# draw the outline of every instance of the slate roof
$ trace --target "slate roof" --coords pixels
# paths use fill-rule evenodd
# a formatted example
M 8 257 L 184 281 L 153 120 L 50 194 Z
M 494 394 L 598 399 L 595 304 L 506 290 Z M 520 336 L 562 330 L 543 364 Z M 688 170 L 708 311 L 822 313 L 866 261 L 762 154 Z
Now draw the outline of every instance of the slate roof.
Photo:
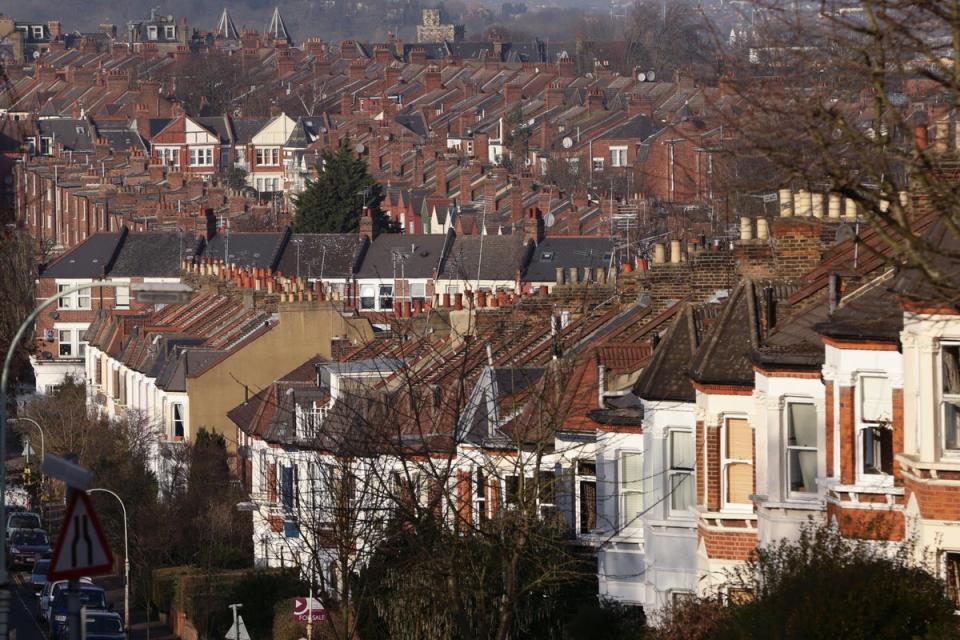
M 120 277 L 179 277 L 181 269 L 181 260 L 193 258 L 199 248 L 197 239 L 185 234 L 171 233 L 130 233 L 124 239 L 109 275 Z
M 577 267 L 581 277 L 583 268 L 608 267 L 614 247 L 613 239 L 602 237 L 546 237 L 534 250 L 521 278 L 525 282 L 556 282 L 556 267 L 570 268 Z
M 694 402 L 696 398 L 694 389 L 688 377 L 691 361 L 700 341 L 700 337 L 694 315 L 694 306 L 685 303 L 683 309 L 663 338 L 654 350 L 651 360 L 643 370 L 633 389 L 635 395 L 646 400 L 671 400 L 681 402 Z
M 275 269 L 291 234 L 289 228 L 283 232 L 218 233 L 208 240 L 203 251 L 203 255 L 216 258 L 223 258 L 227 250 L 229 262 L 243 267 Z
M 642 114 L 633 117 L 621 124 L 614 127 L 597 138 L 604 140 L 631 139 L 638 143 L 647 139 L 659 130 L 663 126 Z
M 894 277 L 892 272 L 879 278 L 844 297 L 840 304 L 827 321 L 817 324 L 815 329 L 825 336 L 841 339 L 864 340 L 878 340 L 888 342 L 898 342 L 903 325 L 903 313 L 898 301 L 898 293 L 891 287 Z
M 456 237 L 444 260 L 438 278 L 471 281 L 478 277 L 482 280 L 502 280 L 515 281 L 518 273 L 523 267 L 533 248 L 533 244 L 525 245 L 520 235 L 496 236 L 465 235 Z
M 930 248 L 923 256 L 937 274 L 936 278 L 931 278 L 915 267 L 906 267 L 892 285 L 903 297 L 922 302 L 932 301 L 936 304 L 945 304 L 960 309 L 960 260 L 956 260 L 960 253 L 960 239 L 951 231 L 942 217 L 938 217 L 924 237 Z
M 114 233 L 96 233 L 83 242 L 67 252 L 41 270 L 41 277 L 70 279 L 81 278 L 102 278 L 108 273 L 111 262 L 120 246 L 121 238 L 127 232 L 123 231 Z
M 436 234 L 418 235 L 380 234 L 369 246 L 358 274 L 358 278 L 387 278 L 400 277 L 402 273 L 408 278 L 431 278 L 439 267 L 442 259 L 452 243 L 455 235 L 451 232 L 445 235 Z
M 277 270 L 288 276 L 297 275 L 308 278 L 350 278 L 357 270 L 370 241 L 354 233 L 348 234 L 292 234 L 290 240 L 285 246 L 282 256 L 277 266 Z
M 695 353 L 691 362 L 690 377 L 700 383 L 753 386 L 754 373 L 750 355 L 760 344 L 759 325 L 760 321 L 754 284 L 749 281 L 742 281 L 726 302 L 719 318 L 708 331 L 701 346 Z
M 84 119 L 62 118 L 39 119 L 37 126 L 41 136 L 51 136 L 66 149 L 82 153 L 89 153 L 94 151 L 94 140 L 95 130 L 92 124 Z

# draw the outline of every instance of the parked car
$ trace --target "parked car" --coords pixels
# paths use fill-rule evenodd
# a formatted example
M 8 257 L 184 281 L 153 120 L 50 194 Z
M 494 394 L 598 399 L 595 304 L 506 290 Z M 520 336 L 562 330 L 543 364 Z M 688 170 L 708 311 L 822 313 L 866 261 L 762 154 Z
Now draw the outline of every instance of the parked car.
M 28 530 L 24 529 L 18 529 L 11 535 L 7 548 L 7 563 L 9 568 L 30 567 L 38 559 L 49 557 L 51 548 L 47 534 L 41 529 Z
M 66 588 L 60 588 L 52 598 L 48 618 L 49 635 L 53 638 L 60 638 L 66 626 L 68 609 L 68 592 Z M 86 608 L 88 612 L 93 611 L 106 611 L 108 607 L 104 590 L 89 583 L 85 583 L 80 585 L 80 594 L 81 606 Z
M 6 523 L 6 536 L 9 541 L 14 532 L 21 529 L 42 529 L 42 523 L 39 515 L 31 512 L 15 512 L 8 515 Z
M 50 609 L 52 601 L 57 594 L 68 586 L 68 581 L 64 580 L 60 580 L 51 582 L 47 581 L 42 590 L 38 599 L 36 617 L 42 621 L 49 621 Z M 85 577 L 80 579 L 80 582 L 87 585 L 93 585 L 92 579 Z
M 49 559 L 36 559 L 31 570 L 30 583 L 35 596 L 39 597 L 48 581 L 47 577 L 50 561 Z
M 118 613 L 98 610 L 88 610 L 84 611 L 86 635 L 86 640 L 126 640 L 127 636 L 124 631 L 122 618 Z M 62 638 L 69 638 L 69 622 L 62 627 Z

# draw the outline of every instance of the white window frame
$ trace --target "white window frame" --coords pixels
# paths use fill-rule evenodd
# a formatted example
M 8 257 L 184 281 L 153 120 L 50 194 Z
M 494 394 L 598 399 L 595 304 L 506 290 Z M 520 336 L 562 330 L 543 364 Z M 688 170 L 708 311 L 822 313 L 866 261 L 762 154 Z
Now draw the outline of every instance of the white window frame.
M 166 39 L 171 40 L 176 38 L 176 29 L 174 25 L 165 25 L 164 30 L 164 34 Z
M 592 158 L 592 170 L 595 172 L 602 172 L 604 169 L 604 158 L 599 156 Z
M 615 168 L 628 167 L 628 146 L 610 146 L 611 160 L 611 166 Z
M 176 441 L 177 435 L 177 425 L 178 421 L 183 434 L 181 438 L 186 439 L 186 416 L 184 402 L 173 401 L 170 405 L 170 416 L 171 420 L 170 425 L 170 436 L 172 440 Z M 178 416 L 178 406 L 179 408 L 179 419 Z
M 191 147 L 189 150 L 189 162 L 190 166 L 213 167 L 213 147 Z
M 388 311 L 393 310 L 393 303 L 398 299 L 395 294 L 396 293 L 396 289 L 393 283 L 381 283 L 376 286 L 376 308 L 381 311 L 386 310 Z M 390 305 L 384 306 L 383 301 L 386 299 L 390 299 Z M 385 295 L 384 290 L 388 287 L 390 291 L 389 295 Z
M 156 41 L 158 38 L 158 29 L 156 25 L 147 25 L 147 39 L 150 41 Z
M 256 162 L 257 166 L 280 166 L 279 151 L 279 147 L 256 147 Z
M 889 403 L 889 415 L 884 416 L 888 422 L 886 429 L 890 431 L 890 435 L 892 439 L 892 398 L 893 392 L 889 377 L 883 372 L 868 372 L 857 372 L 855 379 L 855 404 L 854 408 L 855 424 L 855 460 L 856 466 L 855 477 L 858 484 L 877 486 L 893 486 L 892 463 L 891 459 L 891 473 L 864 474 L 864 449 L 866 430 L 873 428 L 880 428 L 881 422 L 864 420 L 862 413 L 862 379 L 886 379 L 890 394 Z
M 88 343 L 81 338 L 89 326 L 85 323 L 55 323 L 53 331 L 57 341 L 57 357 L 65 359 L 85 359 Z M 62 346 L 69 346 L 69 353 L 65 354 L 61 354 Z M 66 336 L 66 340 L 62 339 Z
M 938 417 L 940 422 L 938 440 L 942 456 L 946 458 L 960 458 L 960 433 L 957 437 L 958 447 L 948 447 L 946 438 L 947 408 L 948 404 L 952 404 L 957 407 L 957 411 L 960 412 L 960 394 L 944 392 L 945 383 L 943 377 L 944 362 L 943 357 L 945 348 L 957 348 L 960 352 L 960 338 L 940 339 L 939 350 L 937 357 L 937 381 L 936 386 L 938 402 Z
M 362 284 L 359 288 L 359 304 L 361 310 L 365 310 L 372 311 L 377 309 L 377 285 L 373 284 Z M 365 299 L 370 299 L 370 306 L 366 306 L 364 302 Z M 365 295 L 365 292 L 369 293 L 371 295 Z
M 644 508 L 644 481 L 643 474 L 644 452 L 639 449 L 625 449 L 617 451 L 617 483 L 618 507 L 618 520 L 621 531 L 642 528 L 642 515 Z M 634 481 L 639 483 L 639 488 L 625 488 L 626 480 L 624 476 L 624 463 L 626 456 L 639 455 L 641 462 L 640 466 L 641 472 L 640 477 Z M 626 498 L 628 494 L 639 494 L 641 498 L 640 511 L 636 514 L 626 514 Z
M 490 493 L 489 478 L 483 467 L 477 467 L 471 472 L 470 479 L 471 487 L 473 523 L 476 524 L 488 520 L 488 514 L 487 503 L 490 498 Z
M 697 502 L 695 483 L 696 447 L 695 436 L 692 430 L 687 428 L 671 428 L 667 430 L 665 459 L 667 460 L 668 475 L 666 489 L 670 496 L 667 502 L 669 515 L 693 515 L 691 508 L 695 506 Z M 686 434 L 692 439 L 691 448 L 693 459 L 690 467 L 674 467 L 672 440 L 676 434 Z M 691 505 L 686 508 L 677 508 L 674 503 L 674 480 L 675 476 L 687 476 L 686 484 L 694 484 L 692 493 L 693 497 Z
M 816 485 L 816 479 L 819 475 L 819 459 L 817 465 L 817 472 L 815 476 L 815 483 L 814 490 L 810 492 L 803 492 L 793 491 L 790 486 L 791 477 L 790 452 L 794 450 L 799 451 L 812 451 L 819 456 L 817 444 L 810 446 L 790 445 L 789 441 L 790 417 L 790 405 L 795 404 L 812 405 L 817 421 L 819 421 L 819 414 L 816 404 L 812 398 L 797 396 L 795 397 L 784 397 L 781 417 L 783 426 L 782 434 L 783 440 L 783 479 L 784 495 L 791 500 L 807 500 L 816 499 L 818 495 L 818 489 Z M 815 433 L 819 433 L 819 423 L 815 427 Z
M 65 310 L 92 310 L 92 289 L 85 289 L 80 291 L 76 291 L 62 298 L 58 298 L 58 309 Z M 80 284 L 87 284 L 91 282 L 90 280 L 83 280 L 72 282 L 57 282 L 58 293 L 62 293 L 65 290 Z
M 426 300 L 426 282 L 408 282 L 409 296 L 411 300 Z M 414 287 L 417 287 L 420 293 L 414 292 Z
M 720 469 L 720 503 L 722 511 L 749 513 L 753 511 L 753 503 L 732 503 L 727 501 L 728 490 L 727 467 L 734 464 L 748 464 L 755 469 L 755 462 L 751 459 L 731 458 L 727 457 L 727 437 L 728 421 L 733 419 L 746 421 L 748 428 L 754 432 L 754 447 L 756 435 L 748 416 L 741 414 L 725 414 L 721 416 L 720 437 L 721 464 Z
M 115 290 L 115 308 L 124 310 L 130 308 L 131 295 L 130 294 L 130 286 L 118 286 Z
M 44 36 L 44 29 L 42 25 L 32 25 L 32 35 L 33 39 L 38 40 L 42 40 Z
M 574 519 L 575 532 L 577 536 L 588 535 L 593 531 L 593 529 L 584 531 L 582 525 L 582 503 L 583 497 L 581 487 L 581 483 L 586 482 L 592 482 L 594 486 L 594 504 L 593 508 L 594 512 L 595 529 L 599 527 L 600 523 L 599 494 L 598 495 L 599 488 L 597 478 L 597 460 L 589 458 L 575 460 L 573 468 L 574 472 L 574 490 L 575 494 L 574 507 Z M 593 463 L 594 469 L 594 474 L 580 474 L 580 462 Z

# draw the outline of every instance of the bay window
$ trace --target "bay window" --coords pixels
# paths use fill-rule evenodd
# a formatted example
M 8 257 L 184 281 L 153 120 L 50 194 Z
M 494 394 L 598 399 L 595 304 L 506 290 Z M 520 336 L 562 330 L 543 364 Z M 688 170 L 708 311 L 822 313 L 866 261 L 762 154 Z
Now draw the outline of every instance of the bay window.
M 671 430 L 668 437 L 669 455 L 669 472 L 670 510 L 679 512 L 686 511 L 695 504 L 695 485 L 693 477 L 695 454 L 694 438 L 692 432 L 683 430 Z
M 641 526 L 640 519 L 643 509 L 643 454 L 638 452 L 621 452 L 619 468 L 620 474 L 620 524 L 622 528 L 634 528 Z
M 261 147 L 256 149 L 256 164 L 262 166 L 278 166 L 280 163 L 278 147 Z
M 786 408 L 787 428 L 786 451 L 786 472 L 788 491 L 791 495 L 816 493 L 817 457 L 817 418 L 815 405 L 808 402 L 788 402 Z
M 892 396 L 888 378 L 877 376 L 859 376 L 857 390 L 859 396 L 857 406 L 857 431 L 860 447 L 860 458 L 858 466 L 858 475 L 881 476 L 888 476 L 892 473 L 893 451 L 891 420 L 892 414 Z
M 750 496 L 753 492 L 753 431 L 746 418 L 725 418 L 721 443 L 721 463 L 722 507 L 740 510 L 753 506 Z
M 942 445 L 945 453 L 956 455 L 960 455 L 960 343 L 941 343 L 942 400 L 941 416 L 942 422 Z

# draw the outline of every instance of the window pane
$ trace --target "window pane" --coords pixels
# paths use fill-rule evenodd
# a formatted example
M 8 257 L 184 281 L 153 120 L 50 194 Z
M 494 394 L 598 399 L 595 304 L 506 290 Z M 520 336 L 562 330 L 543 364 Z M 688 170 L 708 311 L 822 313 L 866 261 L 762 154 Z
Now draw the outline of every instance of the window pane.
M 641 453 L 623 453 L 621 457 L 621 482 L 624 490 L 633 491 L 638 491 L 642 490 L 642 461 L 643 457 Z
M 864 377 L 860 379 L 861 403 L 861 418 L 865 421 L 878 422 L 885 419 L 889 420 L 892 413 L 891 407 L 892 401 L 888 378 L 879 377 Z
M 944 401 L 944 448 L 951 450 L 956 450 L 960 449 L 960 401 Z
M 815 405 L 806 403 L 789 403 L 788 408 L 788 423 L 789 427 L 788 440 L 788 446 L 816 447 L 816 414 Z
M 116 301 L 117 307 L 121 308 L 129 306 L 130 296 L 130 292 L 129 287 L 118 287 L 116 290 Z
M 726 422 L 726 458 L 731 459 L 752 460 L 753 455 L 752 448 L 752 443 L 753 433 L 746 419 L 738 418 L 728 418 Z
M 596 528 L 597 497 L 596 485 L 596 481 L 580 481 L 580 533 L 587 533 Z
M 410 283 L 410 296 L 413 298 L 425 298 L 425 283 Z
M 726 500 L 728 503 L 747 504 L 751 503 L 749 497 L 753 492 L 752 464 L 740 463 L 731 463 L 726 466 L 727 480 L 727 490 Z
M 960 345 L 951 345 L 942 347 L 943 383 L 943 392 L 954 394 L 960 394 Z
M 676 473 L 671 476 L 671 508 L 674 510 L 685 510 L 692 506 L 695 502 L 695 483 L 690 473 Z
M 643 509 L 643 497 L 642 493 L 629 493 L 624 495 L 623 503 L 624 505 L 624 510 L 622 522 L 624 527 L 635 527 L 640 526 L 640 520 L 639 516 Z
M 694 466 L 695 454 L 693 433 L 685 431 L 672 431 L 670 434 L 670 442 L 671 468 L 678 469 L 692 469 Z
M 790 449 L 789 454 L 790 491 L 794 492 L 809 493 L 816 493 L 815 477 L 816 479 L 817 451 L 802 450 Z
M 892 474 L 893 449 L 892 444 L 892 430 L 879 427 L 873 427 L 862 430 L 863 460 L 863 472 L 867 474 Z

